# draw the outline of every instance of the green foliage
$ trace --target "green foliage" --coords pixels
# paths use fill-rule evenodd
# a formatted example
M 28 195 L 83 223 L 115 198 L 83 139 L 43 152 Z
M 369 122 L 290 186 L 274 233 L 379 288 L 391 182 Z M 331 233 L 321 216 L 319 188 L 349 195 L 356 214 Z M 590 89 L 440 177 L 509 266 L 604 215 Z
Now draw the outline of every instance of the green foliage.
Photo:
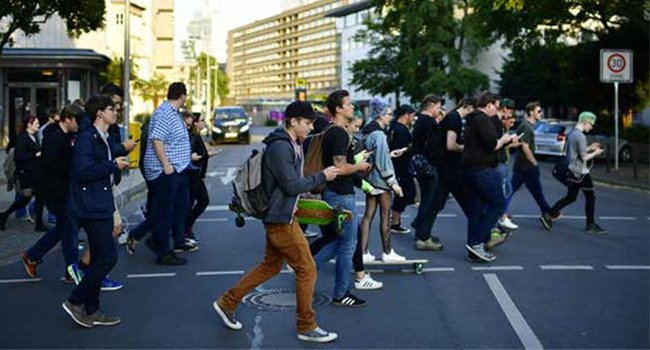
M 267 119 L 265 125 L 266 126 L 278 126 L 278 122 L 275 120 L 271 119 Z
M 219 96 L 219 99 L 223 102 L 227 97 L 230 92 L 229 87 L 229 82 L 230 78 L 220 69 L 215 57 L 209 55 L 209 62 L 212 69 L 210 93 L 210 97 Z M 190 74 L 190 81 L 197 81 L 197 75 L 200 69 L 201 79 L 205 82 L 208 59 L 208 55 L 205 53 L 201 53 L 196 58 L 196 66 L 191 69 Z M 216 80 L 215 77 L 214 71 L 216 71 Z
M 134 116 L 134 121 L 139 122 L 142 124 L 146 123 L 151 117 L 152 115 L 149 113 L 139 113 Z
M 483 34 L 478 22 L 468 15 L 472 1 L 440 0 L 436 1 L 418 0 L 406 1 L 374 0 L 377 18 L 366 22 L 367 29 L 358 34 L 357 40 L 372 43 L 372 47 L 367 59 L 356 62 L 352 68 L 353 79 L 351 83 L 374 94 L 404 93 L 410 96 L 412 100 L 418 101 L 428 93 L 449 94 L 456 98 L 473 93 L 478 89 L 486 89 L 489 85 L 488 77 L 476 70 L 466 67 L 466 63 L 472 61 L 480 50 L 491 43 L 489 37 Z M 457 2 L 466 15 L 461 17 L 454 16 Z
M 106 68 L 106 70 L 100 73 L 100 85 L 104 85 L 111 82 L 119 86 L 123 86 L 124 74 L 124 59 L 121 57 L 113 57 Z M 130 81 L 138 81 L 138 71 L 139 67 L 134 61 L 133 56 L 130 61 Z
M 147 81 L 140 79 L 134 81 L 133 84 L 134 88 L 142 98 L 145 102 L 148 101 L 152 101 L 154 109 L 159 105 L 161 99 L 167 96 L 166 95 L 169 83 L 168 83 L 163 75 L 159 73 L 155 73 L 151 80 Z
M 56 13 L 64 20 L 70 37 L 77 37 L 82 33 L 95 30 L 104 27 L 105 0 L 2 0 L 0 4 L 0 19 L 6 29 L 0 33 L 0 56 L 5 45 L 13 43 L 11 37 L 15 31 L 20 30 L 29 36 L 40 32 L 40 24 L 45 22 Z

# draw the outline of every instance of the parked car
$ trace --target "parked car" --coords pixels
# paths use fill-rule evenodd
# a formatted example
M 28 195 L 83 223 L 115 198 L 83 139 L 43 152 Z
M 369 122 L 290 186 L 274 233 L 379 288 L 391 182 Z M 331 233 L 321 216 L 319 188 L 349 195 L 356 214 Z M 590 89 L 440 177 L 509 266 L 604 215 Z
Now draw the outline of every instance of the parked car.
M 249 144 L 251 139 L 250 130 L 252 123 L 242 106 L 231 106 L 229 107 L 219 107 L 215 108 L 213 116 L 213 124 L 211 129 L 212 133 L 212 139 L 214 143 L 227 142 L 237 142 Z
M 567 136 L 575 126 L 575 122 L 560 121 L 552 120 L 543 120 L 538 122 L 534 125 L 535 143 L 535 149 L 534 153 L 537 155 L 562 156 L 566 155 L 566 144 Z M 615 148 L 615 139 L 613 135 L 607 135 L 598 132 L 598 129 L 586 134 L 588 143 L 599 142 L 606 151 L 597 158 L 605 158 L 608 150 L 613 152 Z M 627 140 L 619 138 L 619 160 L 622 162 L 629 162 L 632 158 L 631 146 Z

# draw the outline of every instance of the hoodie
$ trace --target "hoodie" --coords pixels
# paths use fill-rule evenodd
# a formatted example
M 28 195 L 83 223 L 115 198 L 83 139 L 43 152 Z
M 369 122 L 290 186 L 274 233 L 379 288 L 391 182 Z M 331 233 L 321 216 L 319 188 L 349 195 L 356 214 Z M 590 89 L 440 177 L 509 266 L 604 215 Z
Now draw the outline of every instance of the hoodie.
M 292 222 L 297 202 L 298 196 L 311 190 L 325 183 L 326 179 L 323 172 L 307 177 L 302 177 L 303 162 L 304 158 L 301 146 L 297 145 L 283 128 L 278 128 L 267 136 L 262 142 L 267 146 L 264 155 L 262 173 L 262 185 L 269 198 L 269 206 L 264 219 L 264 223 L 279 223 L 288 224 Z
M 466 116 L 466 127 L 464 135 L 464 140 L 465 144 L 462 156 L 462 166 L 466 168 L 475 170 L 487 168 L 495 168 L 498 164 L 498 152 L 494 150 L 497 144 L 499 137 L 498 131 L 491 119 L 483 111 L 476 110 Z
M 389 191 L 393 185 L 397 183 L 388 145 L 387 136 L 384 130 L 377 121 L 373 121 L 364 127 L 362 131 L 364 147 L 367 150 L 374 150 L 369 160 L 373 166 L 372 170 L 368 175 L 366 179 L 373 187 L 384 190 Z

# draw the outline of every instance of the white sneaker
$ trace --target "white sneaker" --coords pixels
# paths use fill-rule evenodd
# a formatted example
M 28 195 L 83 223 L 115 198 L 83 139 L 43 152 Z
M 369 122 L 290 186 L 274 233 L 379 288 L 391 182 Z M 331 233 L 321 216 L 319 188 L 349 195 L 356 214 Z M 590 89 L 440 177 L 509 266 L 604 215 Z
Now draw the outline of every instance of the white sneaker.
M 498 224 L 502 227 L 509 230 L 514 230 L 518 229 L 518 225 L 514 224 L 508 217 L 503 218 L 499 219 Z
M 392 248 L 389 254 L 382 253 L 382 261 L 385 262 L 400 262 L 407 261 L 405 257 L 398 254 Z
M 373 290 L 380 289 L 383 287 L 383 283 L 375 280 L 371 277 L 369 273 L 365 273 L 364 277 L 362 279 L 358 280 L 355 279 L 354 288 L 360 290 Z
M 373 255 L 368 251 L 367 253 L 363 254 L 362 260 L 363 258 L 363 263 L 366 263 L 371 262 L 376 260 L 376 257 Z

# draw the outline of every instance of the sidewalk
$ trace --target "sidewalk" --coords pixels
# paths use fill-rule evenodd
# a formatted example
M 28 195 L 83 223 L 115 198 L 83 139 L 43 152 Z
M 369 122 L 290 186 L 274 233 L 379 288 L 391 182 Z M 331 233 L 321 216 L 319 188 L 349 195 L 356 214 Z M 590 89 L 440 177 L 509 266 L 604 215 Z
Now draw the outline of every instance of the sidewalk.
M 591 170 L 592 178 L 594 181 L 610 185 L 627 187 L 641 190 L 650 191 L 650 165 L 645 163 L 641 163 L 637 165 L 637 175 L 635 178 L 632 164 L 619 164 L 619 169 L 615 170 L 612 164 L 608 173 L 606 165 L 604 162 L 597 162 Z
M 43 234 L 42 232 L 34 232 L 34 225 L 30 222 L 16 219 L 15 215 L 11 215 L 7 223 L 5 231 L 0 231 L 0 265 L 5 265 L 19 260 L 19 252 L 35 243 Z M 146 191 L 146 185 L 138 169 L 130 169 L 127 173 L 122 176 L 122 180 L 118 187 L 119 192 L 123 195 L 117 197 L 116 201 L 118 208 L 122 207 L 132 198 L 141 192 Z M 10 192 L 6 191 L 6 178 L 4 172 L 0 171 L 0 211 L 4 211 L 10 206 L 14 199 L 15 191 Z M 6 153 L 2 148 L 0 151 L 0 164 L 2 164 L 6 158 Z M 47 214 L 44 214 L 44 219 L 47 220 Z

